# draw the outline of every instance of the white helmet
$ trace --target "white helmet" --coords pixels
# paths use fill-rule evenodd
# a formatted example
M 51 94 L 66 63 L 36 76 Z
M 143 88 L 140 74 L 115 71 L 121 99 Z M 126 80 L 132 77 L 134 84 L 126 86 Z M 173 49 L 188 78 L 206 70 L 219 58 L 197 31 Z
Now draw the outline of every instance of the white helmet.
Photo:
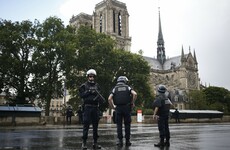
M 117 82 L 122 82 L 127 83 L 128 82 L 128 78 L 125 76 L 119 76 L 117 80 Z
M 91 75 L 95 75 L 96 77 L 96 71 L 93 69 L 89 69 L 86 74 L 87 76 Z

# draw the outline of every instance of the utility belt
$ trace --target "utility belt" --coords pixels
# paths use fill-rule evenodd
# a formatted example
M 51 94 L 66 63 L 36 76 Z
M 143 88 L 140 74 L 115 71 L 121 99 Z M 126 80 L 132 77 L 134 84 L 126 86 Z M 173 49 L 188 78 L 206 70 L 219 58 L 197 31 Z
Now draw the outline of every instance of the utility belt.
M 92 104 L 84 104 L 85 108 L 86 106 L 89 107 L 98 107 L 98 105 Z
M 126 104 L 119 104 L 115 106 L 130 106 L 130 103 Z

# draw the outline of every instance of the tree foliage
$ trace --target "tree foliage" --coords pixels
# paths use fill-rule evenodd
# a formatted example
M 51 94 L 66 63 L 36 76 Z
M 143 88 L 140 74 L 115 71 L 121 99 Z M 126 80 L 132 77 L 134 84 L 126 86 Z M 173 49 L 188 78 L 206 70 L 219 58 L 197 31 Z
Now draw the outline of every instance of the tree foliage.
M 102 93 L 106 99 L 110 93 L 113 87 L 115 86 L 117 77 L 121 75 L 127 76 L 129 80 L 129 84 L 137 91 L 138 95 L 137 105 L 140 105 L 144 103 L 144 101 L 148 101 L 152 100 L 148 84 L 147 85 L 149 74 L 149 67 L 147 63 L 143 59 L 140 55 L 135 54 L 122 50 L 114 49 L 114 40 L 110 37 L 104 34 L 96 33 L 95 30 L 92 30 L 87 27 L 82 26 L 78 30 L 77 34 L 78 56 L 76 63 L 76 69 L 70 78 L 69 83 L 70 87 L 72 90 L 72 94 L 78 97 L 78 104 L 80 103 L 80 99 L 78 96 L 78 92 L 77 90 L 80 85 L 87 80 L 84 73 L 89 69 L 92 68 L 97 71 L 97 75 L 96 79 L 99 84 L 101 88 Z M 102 106 L 102 110 L 105 110 L 109 107 L 107 102 Z M 80 76 L 76 76 L 76 74 L 80 75 L 82 73 L 84 74 Z
M 189 92 L 190 102 L 189 100 L 190 109 L 197 110 L 204 110 L 208 108 L 207 105 L 206 100 L 206 96 L 204 92 L 199 90 L 194 90 Z
M 210 86 L 199 91 L 199 90 L 194 91 L 190 91 L 189 95 L 190 99 L 189 104 L 190 102 L 190 109 L 206 109 L 224 111 L 222 112 L 229 113 L 230 111 L 230 92 L 226 89 L 222 87 Z
M 0 90 L 9 94 L 12 98 L 12 93 L 16 95 L 15 103 L 26 103 L 25 98 L 41 100 L 43 104 L 45 104 L 46 115 L 49 115 L 49 111 L 51 99 L 56 98 L 63 97 L 63 81 L 65 80 L 66 86 L 70 92 L 73 99 L 69 101 L 75 105 L 82 103 L 78 95 L 78 89 L 81 84 L 86 81 L 85 73 L 88 69 L 93 68 L 97 71 L 98 75 L 96 79 L 101 87 L 101 91 L 106 100 L 112 89 L 116 84 L 116 79 L 121 75 L 126 75 L 129 79 L 129 83 L 138 94 L 136 105 L 148 107 L 154 97 L 152 97 L 148 83 L 149 73 L 150 68 L 142 56 L 122 50 L 118 50 L 114 48 L 115 42 L 111 37 L 101 33 L 97 33 L 93 30 L 86 27 L 81 27 L 75 34 L 75 29 L 69 26 L 65 27 L 60 19 L 55 17 L 49 17 L 42 24 L 37 20 L 33 23 L 29 21 L 17 22 L 13 23 L 9 21 L 0 21 L 0 56 L 1 60 L 0 71 Z M 105 111 L 108 107 L 108 103 L 106 102 L 101 109 Z
M 60 19 L 55 17 L 49 17 L 41 24 L 39 21 L 35 20 L 34 24 L 29 21 L 25 21 L 12 23 L 11 21 L 1 20 L 0 25 L 0 71 L 0 92 L 5 92 L 9 99 L 10 97 L 15 104 L 23 104 L 28 103 L 27 98 L 31 100 L 38 99 L 42 100 L 46 105 L 46 115 L 49 115 L 49 109 L 51 98 L 63 97 L 62 86 L 62 78 L 72 70 L 73 63 L 76 58 L 75 51 L 76 53 L 76 37 L 75 30 L 69 26 L 65 27 Z
M 5 20 L 1 20 L 0 23 L 0 86 L 1 92 L 6 93 L 6 98 L 11 100 L 15 103 L 27 103 L 26 98 L 30 99 L 34 99 L 35 95 L 32 88 L 30 80 L 32 63 L 31 56 L 35 49 L 36 42 L 35 35 L 36 28 L 31 21 L 24 21 L 20 23 L 18 22 L 13 23 L 13 22 Z M 15 95 L 17 97 L 11 97 Z
M 33 79 L 32 81 L 36 92 L 39 99 L 44 100 L 42 101 L 46 103 L 45 107 L 46 111 L 45 112 L 48 117 L 49 111 L 51 99 L 56 98 L 63 97 L 63 92 L 62 90 L 63 82 L 65 82 L 66 76 L 70 71 L 72 66 L 75 59 L 76 44 L 75 43 L 75 35 L 74 30 L 65 27 L 60 19 L 55 17 L 50 17 L 43 22 L 45 23 L 40 24 L 37 29 L 36 36 L 38 41 L 37 45 L 37 49 L 34 53 L 32 57 L 33 65 Z
M 230 92 L 226 89 L 222 87 L 219 87 L 211 86 L 209 87 L 204 89 L 204 92 L 206 96 L 207 104 L 209 108 L 218 110 L 223 111 L 230 112 L 229 109 L 230 111 Z

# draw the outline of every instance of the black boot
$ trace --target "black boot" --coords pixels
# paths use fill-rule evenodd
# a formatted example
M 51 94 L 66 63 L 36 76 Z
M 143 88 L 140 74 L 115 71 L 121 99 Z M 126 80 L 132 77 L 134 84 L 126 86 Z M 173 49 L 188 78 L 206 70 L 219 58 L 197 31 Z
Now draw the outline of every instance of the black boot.
M 164 140 L 162 140 L 158 143 L 153 145 L 156 147 L 164 147 Z
M 123 140 L 121 139 L 119 139 L 116 145 L 120 147 L 124 146 L 123 145 Z
M 82 150 L 87 150 L 86 142 L 84 141 L 83 140 L 82 146 Z
M 168 139 L 164 144 L 166 147 L 170 147 L 170 143 Z
M 130 141 L 131 140 L 126 140 L 126 147 L 133 145 L 132 144 Z
M 96 143 L 93 144 L 93 149 L 101 149 L 101 146 Z

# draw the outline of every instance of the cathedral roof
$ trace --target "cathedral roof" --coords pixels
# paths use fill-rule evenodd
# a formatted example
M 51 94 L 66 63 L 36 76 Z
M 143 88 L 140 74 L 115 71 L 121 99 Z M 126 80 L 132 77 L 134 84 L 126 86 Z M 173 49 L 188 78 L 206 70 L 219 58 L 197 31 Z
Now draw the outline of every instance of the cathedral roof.
M 181 56 L 177 56 L 166 59 L 165 64 L 164 62 L 163 67 L 160 62 L 155 58 L 144 56 L 142 57 L 147 61 L 151 68 L 151 69 L 158 70 L 171 70 L 173 68 L 177 68 L 181 66 Z M 187 55 L 184 56 L 187 57 Z
M 97 8 L 98 9 L 103 7 L 107 5 L 111 5 L 116 6 L 121 8 L 126 9 L 126 4 L 122 2 L 115 0 L 104 0 L 102 1 L 97 4 L 96 4 L 95 8 Z
M 148 63 L 152 70 L 153 69 L 162 70 L 162 66 L 159 61 L 155 58 L 144 56 L 143 57 Z

